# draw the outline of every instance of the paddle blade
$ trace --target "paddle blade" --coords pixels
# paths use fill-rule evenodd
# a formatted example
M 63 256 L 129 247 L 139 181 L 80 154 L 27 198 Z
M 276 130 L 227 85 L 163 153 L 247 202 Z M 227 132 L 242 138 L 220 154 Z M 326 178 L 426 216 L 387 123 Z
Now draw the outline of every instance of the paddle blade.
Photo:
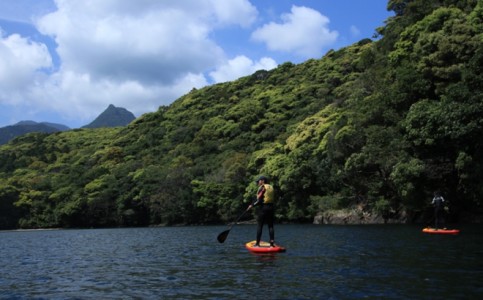
M 230 231 L 230 229 L 226 230 L 222 232 L 218 235 L 217 239 L 219 243 L 223 243 L 226 239 Z

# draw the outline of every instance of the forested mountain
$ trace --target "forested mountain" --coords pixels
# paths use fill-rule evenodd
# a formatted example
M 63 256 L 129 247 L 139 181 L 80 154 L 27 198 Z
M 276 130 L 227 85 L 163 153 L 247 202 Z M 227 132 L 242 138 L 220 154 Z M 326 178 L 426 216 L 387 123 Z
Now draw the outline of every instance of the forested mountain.
M 168 106 L 142 116 L 123 128 L 80 129 L 50 134 L 29 134 L 0 147 L 0 228 L 130 226 L 157 224 L 204 224 L 231 220 L 245 208 L 255 191 L 254 178 L 260 174 L 269 176 L 278 192 L 277 218 L 282 221 L 310 221 L 318 212 L 361 205 L 365 211 L 377 212 L 387 219 L 405 214 L 410 222 L 426 209 L 434 191 L 439 189 L 451 204 L 450 212 L 456 221 L 469 221 L 467 212 L 480 213 L 483 195 L 482 175 L 483 113 L 482 88 L 483 42 L 483 2 L 475 0 L 390 0 L 387 7 L 396 13 L 378 30 L 378 41 L 365 40 L 337 51 L 330 51 L 319 60 L 310 60 L 297 65 L 288 62 L 271 71 L 260 71 L 232 82 L 214 85 L 190 92 Z
M 22 121 L 13 125 L 2 127 L 0 129 L 0 145 L 5 144 L 12 139 L 16 137 L 27 133 L 34 132 L 39 132 L 50 133 L 60 131 L 69 130 L 69 127 L 61 124 L 52 123 L 44 122 L 38 123 L 34 121 Z
M 83 128 L 93 128 L 110 127 L 125 126 L 134 120 L 135 116 L 129 111 L 124 108 L 118 107 L 113 106 L 115 105 L 110 104 L 107 109 L 100 114 L 96 119 L 87 125 L 83 126 Z

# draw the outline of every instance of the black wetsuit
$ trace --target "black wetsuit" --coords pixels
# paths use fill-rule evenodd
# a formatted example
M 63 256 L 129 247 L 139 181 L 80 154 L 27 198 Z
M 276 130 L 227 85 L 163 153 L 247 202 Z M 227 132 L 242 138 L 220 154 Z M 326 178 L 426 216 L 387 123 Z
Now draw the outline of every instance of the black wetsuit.
M 435 196 L 432 201 L 432 203 L 434 206 L 434 212 L 435 224 L 435 228 L 438 229 L 440 225 L 444 223 L 443 214 L 444 202 L 444 198 L 441 196 Z
M 257 198 L 253 206 L 260 206 L 259 208 L 257 220 L 257 229 L 256 244 L 259 245 L 261 238 L 264 224 L 267 224 L 269 231 L 270 242 L 272 246 L 274 242 L 274 207 L 273 203 L 264 203 L 265 191 L 265 187 L 261 186 L 257 193 Z
M 259 210 L 257 221 L 258 225 L 257 230 L 257 245 L 260 242 L 262 234 L 264 224 L 267 224 L 268 226 L 270 240 L 273 244 L 274 238 L 274 208 L 273 204 L 261 204 L 261 206 Z

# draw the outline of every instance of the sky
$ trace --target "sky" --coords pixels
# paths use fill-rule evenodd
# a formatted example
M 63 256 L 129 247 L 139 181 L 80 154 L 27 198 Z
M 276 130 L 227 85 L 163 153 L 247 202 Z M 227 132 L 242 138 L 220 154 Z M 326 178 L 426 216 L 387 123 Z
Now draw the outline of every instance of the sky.
M 128 109 L 137 117 L 145 113 L 156 111 L 161 106 L 168 105 L 194 88 L 230 81 L 252 74 L 258 70 L 270 70 L 285 62 L 300 63 L 312 58 L 319 59 L 331 49 L 337 50 L 365 38 L 373 38 L 375 33 L 393 13 L 386 10 L 388 0 L 135 0 L 0 0 L 0 128 L 24 120 L 59 123 L 76 129 L 88 124 L 111 104 Z

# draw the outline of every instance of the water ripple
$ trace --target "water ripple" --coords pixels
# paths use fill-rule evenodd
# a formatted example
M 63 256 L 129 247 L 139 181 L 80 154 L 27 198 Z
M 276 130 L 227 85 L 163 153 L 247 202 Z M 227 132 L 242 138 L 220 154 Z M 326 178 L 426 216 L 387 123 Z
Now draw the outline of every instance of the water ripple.
M 0 299 L 235 299 L 258 298 L 281 299 L 358 299 L 362 298 L 409 299 L 459 299 L 478 298 L 482 296 L 483 265 L 480 259 L 483 242 L 482 227 L 469 228 L 459 236 L 439 237 L 422 235 L 419 228 L 408 226 L 334 226 L 280 225 L 276 227 L 278 241 L 289 249 L 286 253 L 274 255 L 254 255 L 247 252 L 242 245 L 253 238 L 256 228 L 252 225 L 238 225 L 224 244 L 216 243 L 216 236 L 224 227 L 195 227 L 118 229 L 0 232 Z

